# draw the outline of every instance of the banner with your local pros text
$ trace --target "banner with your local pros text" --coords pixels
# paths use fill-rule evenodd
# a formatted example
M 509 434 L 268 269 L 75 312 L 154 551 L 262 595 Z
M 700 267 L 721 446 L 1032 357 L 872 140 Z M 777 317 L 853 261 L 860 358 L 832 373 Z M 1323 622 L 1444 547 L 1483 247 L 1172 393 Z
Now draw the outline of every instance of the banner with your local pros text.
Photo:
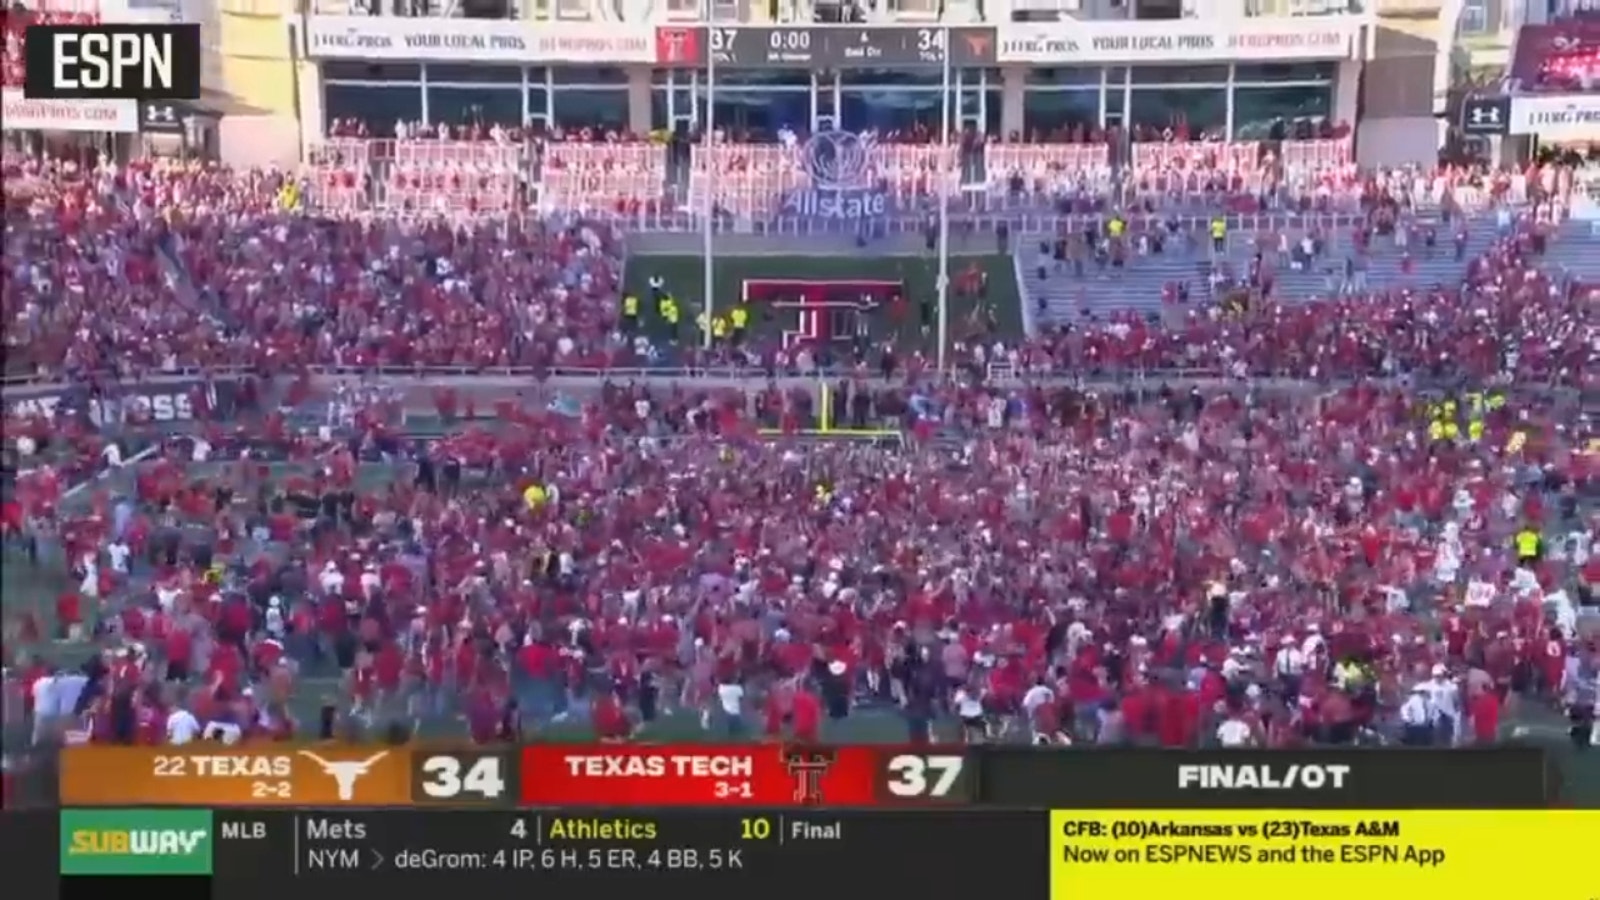
M 1049 65 L 1076 64 L 1177 64 L 1207 62 L 1272 61 L 1323 59 L 1355 59 L 1359 53 L 1360 25 L 1315 17 L 1279 20 L 1247 19 L 1219 22 L 1200 20 L 1095 22 L 1065 22 L 1045 24 L 1017 24 L 1000 27 L 998 62 Z
M 577 22 L 527 22 L 511 20 L 420 18 L 381 16 L 311 16 L 307 23 L 307 44 L 311 58 L 516 64 L 612 65 L 656 62 L 655 29 L 649 25 Z
M 25 98 L 22 89 L 7 89 L 0 93 L 0 129 L 8 131 L 34 131 L 132 133 L 138 130 L 137 101 L 129 99 L 88 99 L 54 100 Z
M 1600 141 L 1600 94 L 1566 94 L 1562 95 L 1517 97 L 1512 99 L 1510 106 L 1510 133 L 1517 135 L 1536 135 L 1542 140 L 1562 143 Z

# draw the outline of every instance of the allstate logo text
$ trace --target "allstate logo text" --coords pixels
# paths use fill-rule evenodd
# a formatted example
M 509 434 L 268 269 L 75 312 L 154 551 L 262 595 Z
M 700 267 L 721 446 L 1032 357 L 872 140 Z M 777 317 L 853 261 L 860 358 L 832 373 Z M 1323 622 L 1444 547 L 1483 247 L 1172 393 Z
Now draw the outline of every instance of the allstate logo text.
M 827 219 L 854 219 L 886 215 L 888 198 L 877 186 L 877 174 L 873 165 L 874 147 L 872 137 L 831 129 L 816 134 L 798 149 L 799 162 L 810 180 L 810 186 L 792 192 L 784 198 L 783 211 L 788 214 Z

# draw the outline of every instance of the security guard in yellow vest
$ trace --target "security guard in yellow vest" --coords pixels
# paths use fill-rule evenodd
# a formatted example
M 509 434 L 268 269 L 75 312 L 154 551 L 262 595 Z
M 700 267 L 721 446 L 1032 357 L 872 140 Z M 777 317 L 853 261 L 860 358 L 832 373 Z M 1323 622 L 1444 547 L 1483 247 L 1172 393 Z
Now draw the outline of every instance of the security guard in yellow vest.
M 1474 419 L 1469 422 L 1467 430 L 1468 440 L 1473 443 L 1477 443 L 1482 439 L 1485 432 L 1485 422 L 1481 419 Z
M 623 327 L 630 333 L 638 331 L 640 306 L 637 296 L 630 294 L 623 297 L 622 310 Z
M 727 339 L 729 332 L 729 324 L 727 318 L 719 315 L 713 318 L 711 324 L 712 336 L 715 341 L 722 342 Z
M 1530 528 L 1525 528 L 1518 532 L 1514 539 L 1516 552 L 1519 564 L 1525 567 L 1531 566 L 1537 563 L 1542 555 L 1540 546 L 1541 540 L 1538 532 Z
M 1219 216 L 1211 220 L 1210 227 L 1210 234 L 1214 252 L 1219 254 L 1224 252 L 1226 244 L 1227 225 L 1225 219 Z
M 729 314 L 731 325 L 731 339 L 733 344 L 737 346 L 743 343 L 748 326 L 749 312 L 745 306 L 741 305 L 733 308 Z
M 674 336 L 678 335 L 681 313 L 676 301 L 670 297 L 664 297 L 660 305 L 661 318 L 665 324 L 668 334 Z
M 1111 239 L 1116 240 L 1120 239 L 1123 235 L 1126 227 L 1125 223 L 1120 216 L 1113 216 L 1107 224 L 1107 234 Z

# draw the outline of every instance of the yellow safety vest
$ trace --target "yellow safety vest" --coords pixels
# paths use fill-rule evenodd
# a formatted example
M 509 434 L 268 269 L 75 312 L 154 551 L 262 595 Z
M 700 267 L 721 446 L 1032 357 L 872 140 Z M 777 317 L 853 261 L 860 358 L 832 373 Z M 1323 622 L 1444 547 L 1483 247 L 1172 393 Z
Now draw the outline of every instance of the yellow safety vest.
M 714 337 L 719 338 L 723 338 L 727 336 L 728 324 L 725 318 L 719 316 L 712 319 L 712 332 Z
M 663 317 L 671 324 L 677 325 L 680 317 L 680 312 L 675 302 L 667 302 L 664 307 L 662 313 Z
M 1115 218 L 1108 223 L 1108 231 L 1111 237 L 1116 238 L 1120 237 L 1123 233 L 1125 226 L 1121 219 Z
M 1536 556 L 1538 552 L 1539 536 L 1531 530 L 1525 530 L 1516 535 L 1516 547 L 1519 556 L 1526 557 Z
M 733 327 L 738 330 L 742 330 L 747 326 L 748 320 L 748 312 L 742 308 L 734 308 L 730 314 L 732 321 Z
M 1436 420 L 1429 424 L 1429 436 L 1432 441 L 1440 441 L 1444 439 L 1444 427 L 1442 422 Z
M 1226 229 L 1226 224 L 1222 219 L 1213 220 L 1210 228 L 1213 239 L 1221 239 L 1225 237 Z
M 636 296 L 630 295 L 624 298 L 623 309 L 624 315 L 630 318 L 637 317 L 639 312 L 639 302 Z

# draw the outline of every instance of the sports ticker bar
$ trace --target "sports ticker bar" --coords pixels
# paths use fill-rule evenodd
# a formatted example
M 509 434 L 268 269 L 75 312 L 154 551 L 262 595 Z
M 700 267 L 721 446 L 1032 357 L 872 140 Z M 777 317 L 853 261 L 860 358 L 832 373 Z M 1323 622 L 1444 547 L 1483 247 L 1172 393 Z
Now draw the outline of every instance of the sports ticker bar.
M 296 746 L 273 744 L 245 747 L 204 744 L 183 748 L 86 746 L 69 748 L 62 754 L 59 799 L 65 806 L 155 806 L 264 807 L 462 805 L 510 805 L 515 795 L 514 756 L 510 751 L 442 748 L 327 745 Z
M 351 807 L 407 806 L 822 807 L 842 808 L 967 805 L 1039 809 L 1154 808 L 1449 809 L 1532 809 L 1547 805 L 1550 776 L 1538 749 L 1194 752 L 1137 749 L 814 747 L 770 744 L 740 745 L 533 745 L 514 750 L 330 745 L 176 748 L 77 747 L 63 753 L 59 797 L 66 806 Z

